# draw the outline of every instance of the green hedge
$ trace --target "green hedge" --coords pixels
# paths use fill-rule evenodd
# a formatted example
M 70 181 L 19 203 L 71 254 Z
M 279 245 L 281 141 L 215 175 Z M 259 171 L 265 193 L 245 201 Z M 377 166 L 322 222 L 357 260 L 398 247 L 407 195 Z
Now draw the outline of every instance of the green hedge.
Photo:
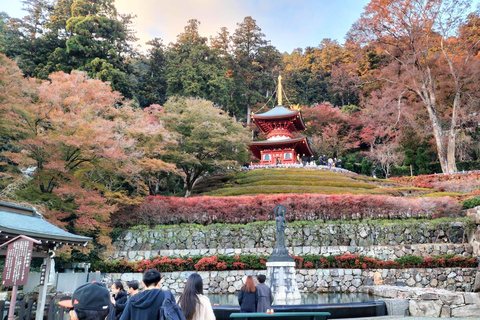
M 477 206 L 480 206 L 480 196 L 478 197 L 477 197 L 463 201 L 462 206 L 463 209 L 468 209 L 473 208 Z

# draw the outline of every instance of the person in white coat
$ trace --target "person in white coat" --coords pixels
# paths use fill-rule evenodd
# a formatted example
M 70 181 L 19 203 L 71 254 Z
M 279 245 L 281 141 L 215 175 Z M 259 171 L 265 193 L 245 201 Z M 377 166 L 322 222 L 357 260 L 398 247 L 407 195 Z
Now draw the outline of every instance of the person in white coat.
M 187 280 L 183 293 L 178 297 L 177 302 L 181 308 L 186 319 L 187 320 L 215 320 L 216 318 L 214 314 L 212 306 L 210 300 L 203 293 L 203 282 L 201 276 L 195 273 L 192 273 Z

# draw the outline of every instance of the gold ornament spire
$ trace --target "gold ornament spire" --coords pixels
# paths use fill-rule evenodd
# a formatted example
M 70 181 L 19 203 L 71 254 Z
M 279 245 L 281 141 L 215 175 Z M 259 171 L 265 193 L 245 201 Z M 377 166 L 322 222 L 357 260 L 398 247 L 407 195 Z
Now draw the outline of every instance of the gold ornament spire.
M 282 79 L 281 75 L 279 75 L 278 80 L 278 105 L 281 106 L 282 106 L 282 88 L 281 79 Z

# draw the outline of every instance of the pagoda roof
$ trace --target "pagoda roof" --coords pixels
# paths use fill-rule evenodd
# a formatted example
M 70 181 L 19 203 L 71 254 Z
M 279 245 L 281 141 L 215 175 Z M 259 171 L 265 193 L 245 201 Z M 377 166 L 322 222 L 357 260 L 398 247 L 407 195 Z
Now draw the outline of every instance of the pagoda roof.
M 19 235 L 27 236 L 42 241 L 41 247 L 44 249 L 66 244 L 73 245 L 86 245 L 93 238 L 76 235 L 68 232 L 58 227 L 43 219 L 41 215 L 35 209 L 16 205 L 4 202 L 0 202 L 0 245 Z
M 252 114 L 252 118 L 255 120 L 265 121 L 272 120 L 277 120 L 286 119 L 290 118 L 295 117 L 293 123 L 297 131 L 301 131 L 306 130 L 306 127 L 303 120 L 300 110 L 291 110 L 286 108 L 282 106 L 277 106 L 272 109 L 266 112 L 258 114 Z M 261 127 L 256 123 L 258 128 L 263 131 Z
M 252 142 L 249 148 L 255 157 L 259 159 L 261 158 L 261 151 L 266 149 L 277 148 L 283 148 L 281 149 L 291 148 L 295 149 L 299 154 L 304 154 L 308 157 L 311 157 L 313 154 L 310 147 L 306 135 L 298 138 L 292 139 L 273 140 L 260 141 L 256 141 Z
M 280 117 L 288 117 L 293 116 L 299 113 L 301 111 L 297 110 L 291 110 L 286 108 L 282 106 L 277 106 L 272 109 L 266 112 L 259 114 L 253 114 L 254 117 L 262 118 L 266 118 L 275 117 L 275 118 Z

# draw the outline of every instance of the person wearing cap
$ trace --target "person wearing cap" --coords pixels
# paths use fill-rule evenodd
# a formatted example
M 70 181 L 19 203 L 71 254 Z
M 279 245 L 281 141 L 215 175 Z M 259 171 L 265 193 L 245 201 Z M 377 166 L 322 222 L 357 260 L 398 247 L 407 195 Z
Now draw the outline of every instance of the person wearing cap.
M 121 316 L 120 320 L 138 320 L 157 319 L 158 317 L 159 310 L 165 298 L 168 298 L 175 303 L 175 299 L 173 295 L 170 291 L 163 291 L 160 289 L 161 283 L 161 277 L 160 272 L 154 269 L 148 269 L 143 276 L 143 291 L 136 294 L 129 299 Z
M 73 294 L 71 300 L 64 300 L 59 302 L 60 305 L 70 309 L 69 313 L 71 320 L 104 320 L 109 313 L 110 299 L 110 294 L 106 287 L 101 284 L 96 282 L 88 283 L 81 286 L 76 289 Z

